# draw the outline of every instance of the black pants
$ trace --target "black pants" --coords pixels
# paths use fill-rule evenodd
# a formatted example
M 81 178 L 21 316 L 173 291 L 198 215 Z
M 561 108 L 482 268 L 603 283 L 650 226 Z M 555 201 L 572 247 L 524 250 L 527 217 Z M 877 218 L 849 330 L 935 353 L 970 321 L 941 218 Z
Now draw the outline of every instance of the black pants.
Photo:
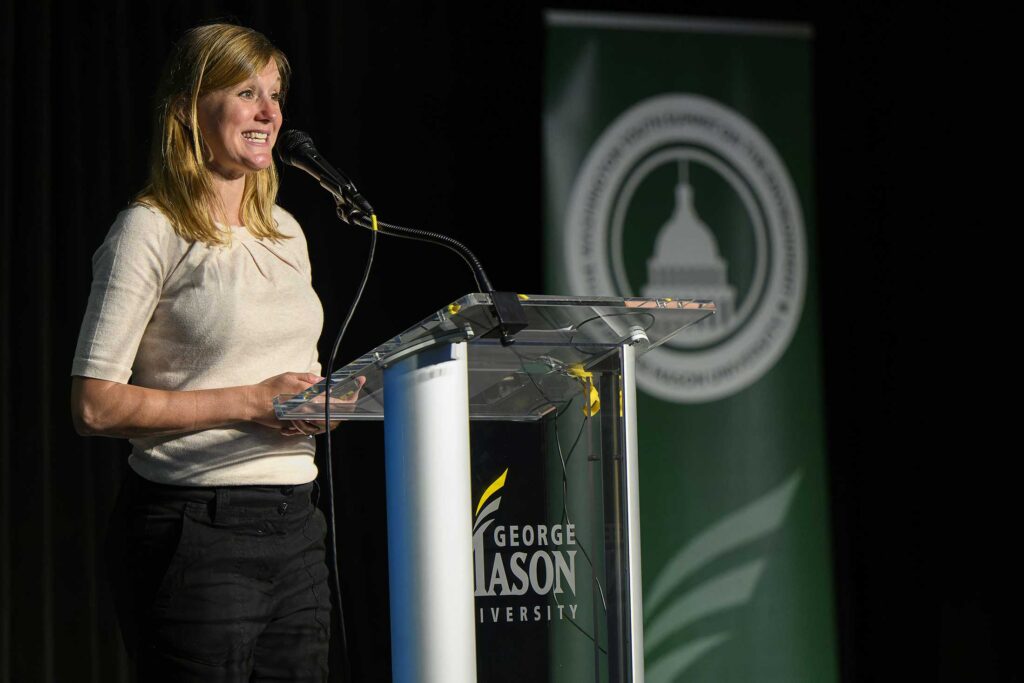
M 126 529 L 112 528 L 112 575 L 125 642 L 137 666 L 138 681 L 326 681 L 330 622 L 330 603 L 324 541 L 327 526 L 322 514 L 311 501 L 312 483 L 298 486 L 182 487 L 153 484 L 130 472 L 119 504 Z M 116 534 L 125 532 L 126 544 L 118 549 Z

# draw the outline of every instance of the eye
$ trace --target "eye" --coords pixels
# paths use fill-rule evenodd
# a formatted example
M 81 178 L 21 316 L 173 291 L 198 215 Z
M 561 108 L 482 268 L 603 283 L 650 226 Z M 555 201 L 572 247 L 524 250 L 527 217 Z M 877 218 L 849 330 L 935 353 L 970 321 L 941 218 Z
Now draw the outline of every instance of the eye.
M 271 94 L 271 98 L 276 102 L 280 102 L 282 98 L 280 92 L 275 92 Z
M 238 95 L 243 98 L 250 99 L 254 96 L 254 91 L 251 89 L 243 89 Z

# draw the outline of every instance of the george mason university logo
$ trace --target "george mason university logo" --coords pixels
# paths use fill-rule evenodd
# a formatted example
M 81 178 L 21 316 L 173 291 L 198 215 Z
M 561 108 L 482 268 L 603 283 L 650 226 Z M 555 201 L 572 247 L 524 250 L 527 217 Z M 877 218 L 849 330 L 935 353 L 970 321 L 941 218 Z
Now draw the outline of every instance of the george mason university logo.
M 499 492 L 506 486 L 507 468 L 483 493 L 474 511 L 473 542 L 475 594 L 479 623 L 549 622 L 576 618 L 578 606 L 576 602 L 576 556 L 578 551 L 574 524 L 508 524 L 495 521 L 502 501 Z M 514 604 L 508 598 L 516 598 Z
M 794 335 L 802 311 L 807 271 L 804 226 L 798 195 L 782 160 L 764 134 L 740 114 L 707 97 L 688 94 L 664 94 L 639 102 L 615 119 L 590 150 L 574 182 L 567 211 L 563 251 L 570 293 L 712 300 L 718 306 L 716 315 L 684 331 L 637 359 L 637 380 L 643 391 L 665 400 L 686 403 L 711 401 L 734 394 L 761 378 L 780 358 Z

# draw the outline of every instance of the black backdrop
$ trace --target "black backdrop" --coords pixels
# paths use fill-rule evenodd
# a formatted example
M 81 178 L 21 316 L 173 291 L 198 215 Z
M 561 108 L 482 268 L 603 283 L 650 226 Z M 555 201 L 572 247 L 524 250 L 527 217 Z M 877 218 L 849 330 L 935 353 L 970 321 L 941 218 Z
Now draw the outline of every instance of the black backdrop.
M 69 368 L 90 279 L 90 255 L 145 177 L 152 89 L 170 44 L 187 26 L 228 17 L 263 31 L 290 56 L 295 73 L 286 122 L 314 133 L 319 148 L 349 174 L 387 220 L 448 232 L 474 247 L 498 287 L 541 292 L 540 102 L 543 49 L 542 3 L 532 1 L 510 3 L 402 2 L 137 2 L 118 0 L 95 5 L 3 0 L 0 12 L 3 100 L 0 104 L 0 216 L 0 649 L 0 681 L 126 681 L 124 661 L 102 574 L 102 543 L 108 516 L 125 469 L 126 443 L 74 435 L 67 406 Z M 810 3 L 593 1 L 591 9 L 807 21 L 815 26 L 816 148 L 825 371 L 841 667 L 844 681 L 889 679 L 894 658 L 905 658 L 905 635 L 918 628 L 901 588 L 918 580 L 921 525 L 908 513 L 893 457 L 908 401 L 901 383 L 904 285 L 896 270 L 907 260 L 895 235 L 936 215 L 912 201 L 915 174 L 940 124 L 928 119 L 938 77 L 934 57 L 946 44 L 945 17 L 891 9 L 882 1 L 823 10 Z M 353 666 L 359 680 L 389 680 L 383 473 L 380 425 L 349 425 L 338 431 L 337 484 L 343 588 Z M 340 355 L 345 359 L 471 288 L 471 278 L 454 255 L 409 243 L 381 240 L 375 275 Z M 307 178 L 286 169 L 280 200 L 307 228 L 316 285 L 326 309 L 323 357 L 361 273 L 368 235 L 335 224 L 328 197 Z M 972 634 L 989 618 L 964 590 L 944 610 L 971 623 L 946 633 L 974 667 L 994 666 L 990 641 Z

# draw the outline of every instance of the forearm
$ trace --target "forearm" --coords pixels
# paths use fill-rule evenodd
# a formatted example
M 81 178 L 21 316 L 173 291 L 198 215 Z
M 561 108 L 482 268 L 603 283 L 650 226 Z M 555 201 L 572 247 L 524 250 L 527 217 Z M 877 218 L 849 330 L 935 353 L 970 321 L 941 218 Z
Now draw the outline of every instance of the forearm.
M 72 383 L 72 414 L 76 429 L 80 434 L 119 437 L 159 436 L 222 427 L 254 419 L 254 387 L 248 386 L 187 391 L 166 391 L 89 378 L 74 377 Z

